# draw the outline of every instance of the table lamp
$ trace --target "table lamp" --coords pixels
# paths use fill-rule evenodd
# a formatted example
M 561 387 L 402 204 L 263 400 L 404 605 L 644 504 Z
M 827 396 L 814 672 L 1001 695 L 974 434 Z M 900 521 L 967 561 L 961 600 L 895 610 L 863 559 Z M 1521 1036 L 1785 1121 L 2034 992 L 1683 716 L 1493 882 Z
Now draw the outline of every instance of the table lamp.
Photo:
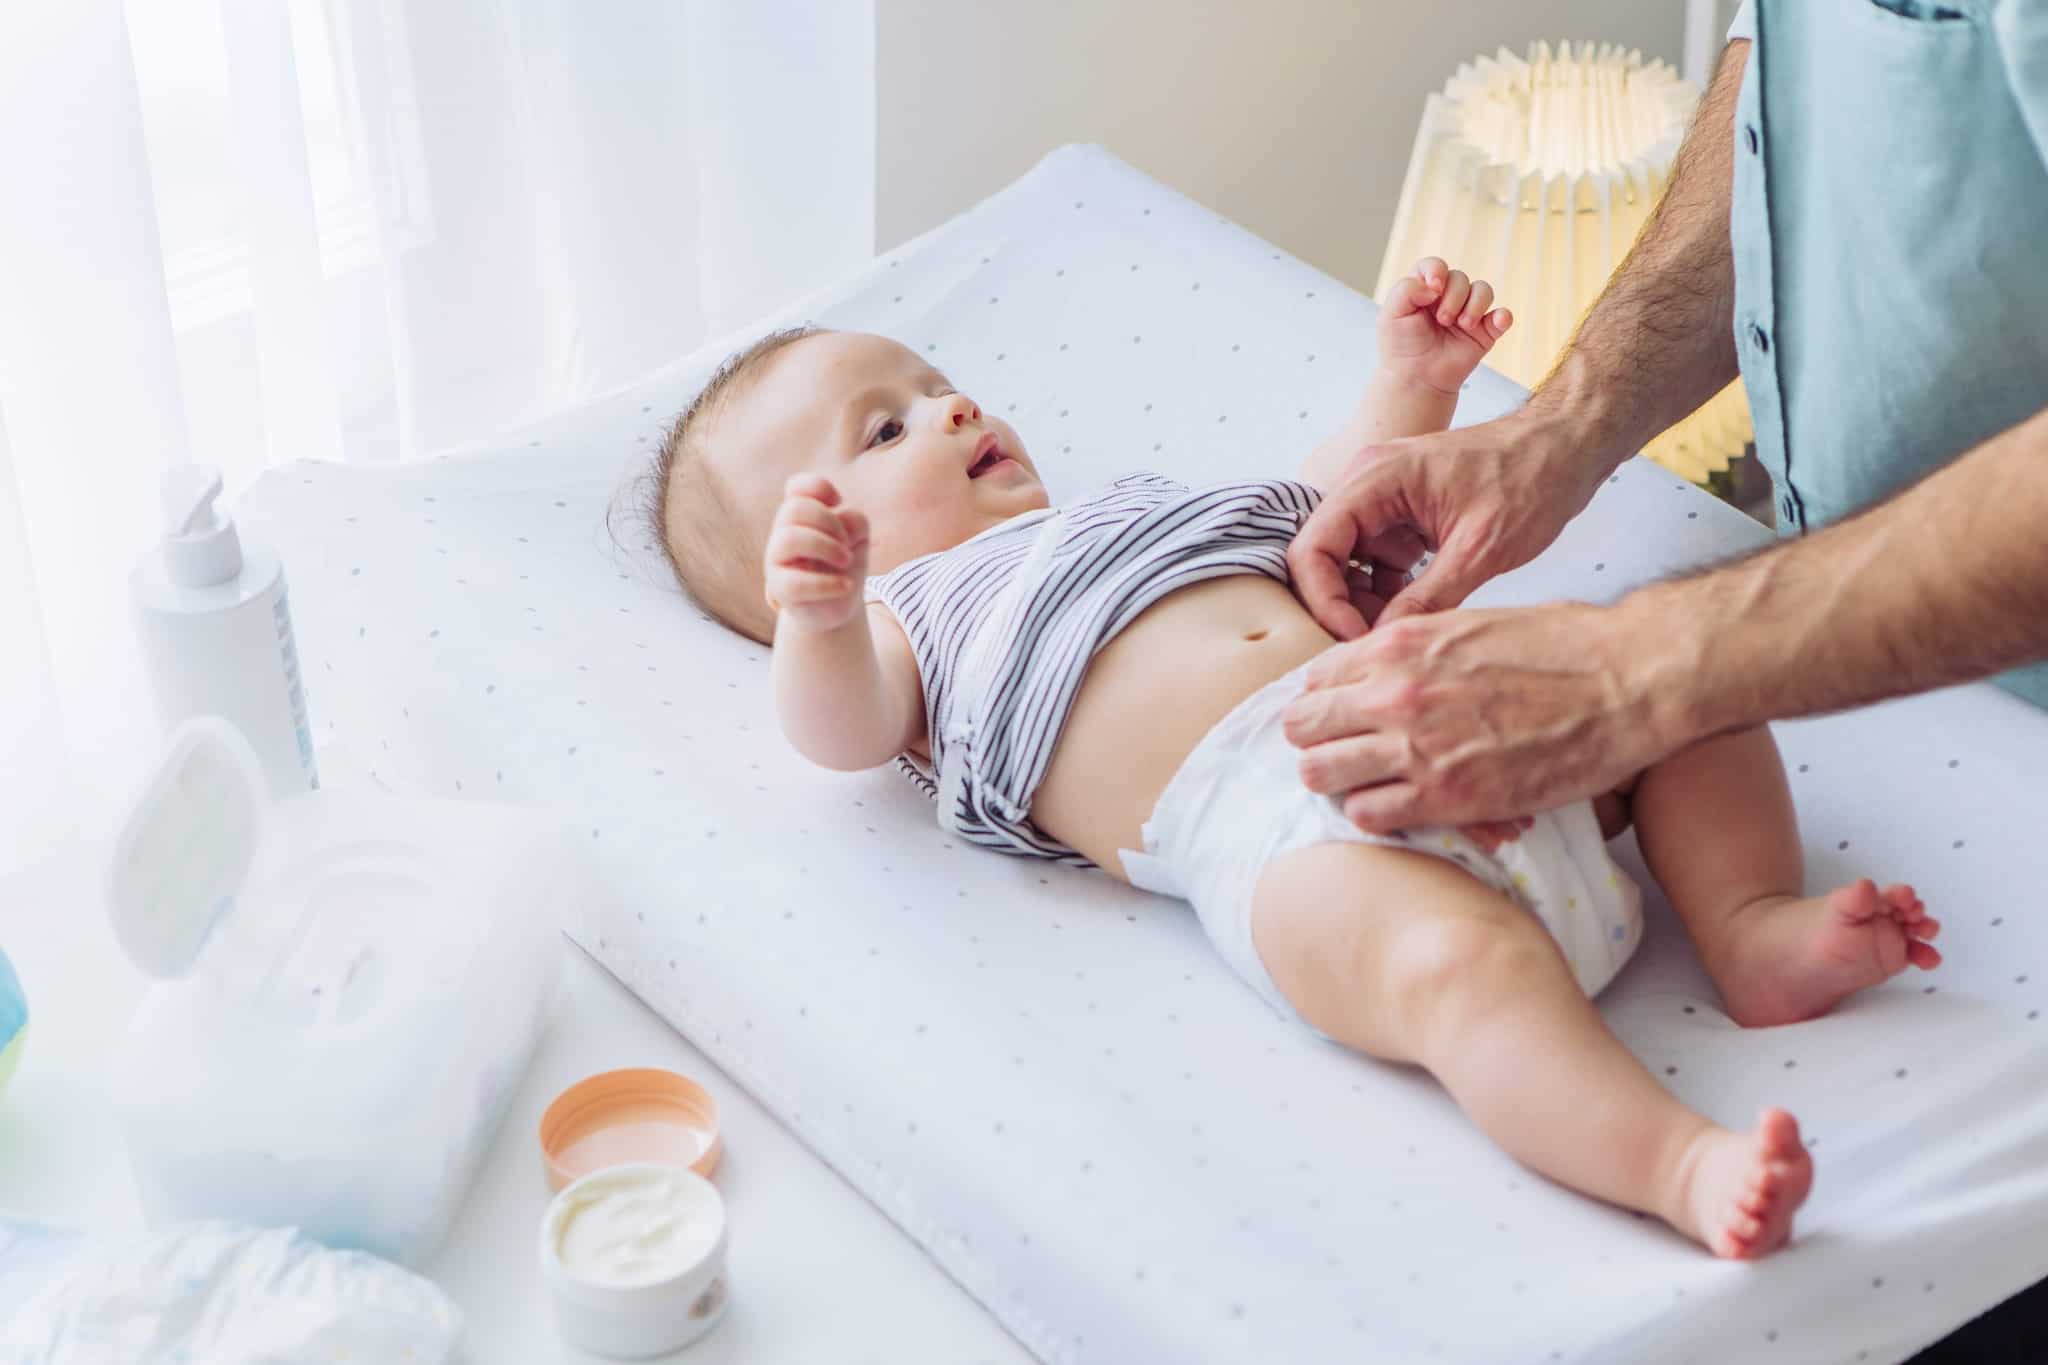
M 1528 387 L 1541 381 L 1647 220 L 1663 191 L 1699 90 L 1666 64 L 1608 44 L 1535 43 L 1523 58 L 1505 51 L 1461 65 L 1441 92 L 1427 96 L 1376 289 L 1378 297 L 1420 257 L 1435 255 L 1495 284 L 1496 296 L 1515 315 L 1516 325 L 1488 357 L 1493 367 Z M 1688 480 L 1726 493 L 1730 466 L 1751 438 L 1750 417 L 1740 383 L 1734 382 L 1654 440 L 1643 452 Z

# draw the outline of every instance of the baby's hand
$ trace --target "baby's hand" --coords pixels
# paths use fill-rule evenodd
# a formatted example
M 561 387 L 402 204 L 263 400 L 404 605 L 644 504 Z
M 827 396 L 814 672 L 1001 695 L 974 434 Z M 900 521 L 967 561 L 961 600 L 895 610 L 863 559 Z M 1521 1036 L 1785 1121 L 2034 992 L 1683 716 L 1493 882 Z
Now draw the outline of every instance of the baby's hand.
M 863 513 L 840 506 L 840 494 L 828 479 L 815 474 L 799 474 L 789 479 L 766 543 L 764 573 L 767 600 L 784 622 L 819 632 L 835 629 L 856 617 L 862 611 L 868 552 L 868 525 Z
M 1489 282 L 1469 280 L 1464 272 L 1449 269 L 1442 259 L 1431 257 L 1419 261 L 1414 272 L 1397 281 L 1382 304 L 1378 327 L 1380 365 L 1391 377 L 1419 382 L 1444 393 L 1455 395 L 1471 372 L 1513 321 L 1508 309 L 1492 309 L 1493 291 Z

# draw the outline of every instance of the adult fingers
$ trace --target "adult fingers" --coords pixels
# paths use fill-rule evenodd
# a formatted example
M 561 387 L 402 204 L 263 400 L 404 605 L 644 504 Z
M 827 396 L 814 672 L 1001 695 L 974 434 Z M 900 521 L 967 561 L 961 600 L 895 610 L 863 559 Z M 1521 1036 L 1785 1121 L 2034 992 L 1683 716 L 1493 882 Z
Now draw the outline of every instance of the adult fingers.
M 1353 791 L 1343 802 L 1343 811 L 1347 819 L 1363 831 L 1372 834 L 1385 834 L 1427 823 L 1440 823 L 1422 817 L 1418 788 L 1406 781 L 1397 781 Z
M 1350 602 L 1369 628 L 1383 610 L 1392 589 L 1383 592 L 1378 585 L 1382 576 L 1391 577 L 1395 572 L 1380 566 L 1352 567 L 1346 571 L 1347 590 Z
M 1479 561 L 1476 550 L 1467 542 L 1462 542 L 1454 535 L 1424 573 L 1402 588 L 1391 598 L 1378 624 L 1383 626 L 1408 617 L 1453 609 L 1494 575 L 1491 569 Z
M 1326 650 L 1311 663 L 1304 676 L 1304 691 L 1285 708 L 1282 733 L 1298 748 L 1372 730 L 1385 718 L 1378 708 L 1378 699 L 1368 694 L 1362 685 L 1372 674 L 1379 655 L 1376 634 Z
M 1365 553 L 1361 558 L 1405 572 L 1413 569 L 1415 565 L 1427 552 L 1427 545 L 1411 526 L 1400 525 L 1368 538 L 1364 545 Z
M 1347 572 L 1357 538 L 1357 526 L 1334 497 L 1326 501 L 1295 536 L 1286 553 L 1293 587 L 1301 602 L 1328 632 L 1340 639 L 1354 639 L 1366 632 L 1368 623 L 1350 600 Z
M 1324 795 L 1339 795 L 1355 789 L 1373 787 L 1405 776 L 1404 758 L 1399 743 L 1379 734 L 1364 734 L 1331 740 L 1305 749 L 1299 761 L 1299 773 L 1304 786 L 1310 791 Z

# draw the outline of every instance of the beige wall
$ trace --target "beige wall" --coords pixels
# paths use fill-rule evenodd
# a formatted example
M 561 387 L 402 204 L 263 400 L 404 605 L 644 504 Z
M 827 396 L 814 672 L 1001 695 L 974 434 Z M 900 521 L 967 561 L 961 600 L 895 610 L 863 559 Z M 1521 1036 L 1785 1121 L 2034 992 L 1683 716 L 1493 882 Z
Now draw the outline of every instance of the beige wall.
M 1094 142 L 1362 290 L 1373 286 L 1425 93 L 1440 86 L 1461 60 L 1504 44 L 1518 51 L 1534 38 L 1613 40 L 1677 64 L 1682 42 L 1683 0 L 1087 0 L 877 0 L 877 247 L 886 250 L 998 189 L 1055 146 L 1074 141 Z

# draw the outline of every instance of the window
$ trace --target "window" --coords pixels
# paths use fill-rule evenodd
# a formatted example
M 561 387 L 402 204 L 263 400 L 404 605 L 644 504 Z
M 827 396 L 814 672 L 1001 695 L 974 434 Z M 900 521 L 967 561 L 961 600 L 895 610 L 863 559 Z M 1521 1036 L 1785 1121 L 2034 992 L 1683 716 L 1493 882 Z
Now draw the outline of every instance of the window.
M 219 0 L 129 0 L 126 11 L 157 205 L 173 325 L 182 333 L 250 308 L 244 184 L 240 164 Z M 291 39 L 323 271 L 330 277 L 367 266 L 379 259 L 377 197 L 372 191 L 373 164 L 392 166 L 391 199 L 398 241 L 410 245 L 431 236 L 402 18 L 390 0 L 351 8 L 318 0 L 288 0 Z M 353 18 L 374 24 L 377 100 L 365 102 L 382 113 L 386 126 L 370 131 L 355 117 L 355 66 L 347 23 Z

